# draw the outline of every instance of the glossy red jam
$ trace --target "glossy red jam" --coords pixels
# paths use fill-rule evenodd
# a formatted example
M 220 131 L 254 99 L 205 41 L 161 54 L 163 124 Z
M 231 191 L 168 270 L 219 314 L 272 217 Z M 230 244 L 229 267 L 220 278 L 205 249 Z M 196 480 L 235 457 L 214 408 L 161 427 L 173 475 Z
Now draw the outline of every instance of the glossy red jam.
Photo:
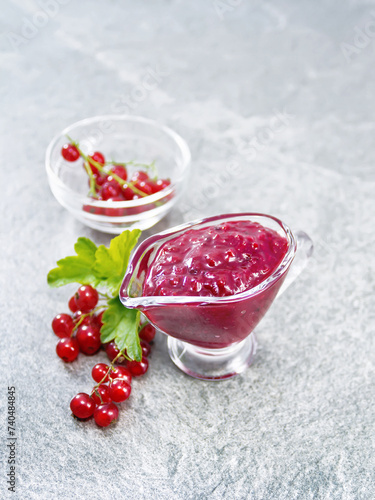
M 235 295 L 250 289 L 262 282 L 275 270 L 287 252 L 288 244 L 286 239 L 273 230 L 265 227 L 258 223 L 246 220 L 229 221 L 213 226 L 191 229 L 173 239 L 166 241 L 159 249 L 154 261 L 148 269 L 146 279 L 143 286 L 143 295 L 150 296 L 182 296 L 221 297 Z

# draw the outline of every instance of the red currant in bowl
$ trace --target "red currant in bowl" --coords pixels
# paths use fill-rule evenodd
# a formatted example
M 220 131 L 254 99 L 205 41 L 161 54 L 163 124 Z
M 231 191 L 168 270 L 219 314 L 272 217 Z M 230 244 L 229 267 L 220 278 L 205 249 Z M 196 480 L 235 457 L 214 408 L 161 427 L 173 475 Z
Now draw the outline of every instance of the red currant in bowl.
M 111 169 L 111 173 L 116 175 L 122 179 L 122 180 L 126 181 L 128 177 L 127 170 L 125 166 L 119 165 L 113 165 L 113 166 Z
M 68 143 L 62 147 L 62 148 L 61 152 L 62 156 L 66 161 L 71 162 L 75 162 L 80 156 L 80 154 L 76 146 L 72 144 Z
M 162 219 L 172 208 L 182 193 L 190 162 L 190 151 L 184 140 L 171 129 L 146 118 L 130 116 L 107 115 L 91 118 L 75 123 L 65 129 L 52 140 L 46 151 L 46 169 L 51 190 L 59 203 L 83 223 L 94 229 L 113 234 L 120 234 L 123 230 L 138 228 L 142 230 L 150 228 Z M 92 129 L 105 129 L 106 133 L 93 136 Z M 77 154 L 73 148 L 77 148 L 79 161 L 75 161 Z M 89 190 L 87 185 L 89 176 L 90 184 Z
M 93 154 L 88 156 L 88 160 L 90 171 L 91 169 L 92 174 L 97 175 L 99 174 L 98 166 L 97 164 L 101 165 L 105 165 L 105 160 L 104 155 L 100 152 L 94 152 Z

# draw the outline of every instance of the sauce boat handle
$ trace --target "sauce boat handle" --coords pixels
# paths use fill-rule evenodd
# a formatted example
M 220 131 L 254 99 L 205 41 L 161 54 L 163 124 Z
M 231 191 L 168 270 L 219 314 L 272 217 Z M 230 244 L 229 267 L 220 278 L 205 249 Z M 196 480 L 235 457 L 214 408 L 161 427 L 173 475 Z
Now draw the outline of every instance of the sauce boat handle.
M 296 240 L 297 246 L 296 254 L 290 268 L 284 281 L 276 297 L 277 298 L 289 287 L 304 269 L 307 265 L 309 260 L 313 253 L 313 241 L 303 230 L 298 230 L 293 233 Z

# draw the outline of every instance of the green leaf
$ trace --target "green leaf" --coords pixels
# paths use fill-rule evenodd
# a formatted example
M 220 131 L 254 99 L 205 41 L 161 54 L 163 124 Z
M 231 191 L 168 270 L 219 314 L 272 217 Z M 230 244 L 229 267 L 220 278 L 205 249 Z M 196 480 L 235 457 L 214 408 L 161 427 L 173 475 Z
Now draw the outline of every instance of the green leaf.
M 141 361 L 142 357 L 142 351 L 138 334 L 138 330 L 140 317 L 140 313 L 138 310 L 125 308 L 120 301 L 119 296 L 108 300 L 108 307 L 102 316 L 103 325 L 101 329 L 101 342 L 106 343 L 115 340 L 117 346 L 122 352 L 125 348 L 127 356 L 137 361 Z
M 95 261 L 94 270 L 97 276 L 101 276 L 100 285 L 107 287 L 114 296 L 118 295 L 119 291 L 128 263 L 131 252 L 137 242 L 141 232 L 140 230 L 136 229 L 132 231 L 126 230 L 118 236 L 112 239 L 109 248 L 108 248 L 101 244 L 97 249 L 95 255 Z
M 79 283 L 85 285 L 89 284 L 95 287 L 99 284 L 100 278 L 94 269 L 95 259 L 95 255 L 98 248 L 89 238 L 79 237 L 74 247 L 77 254 L 76 256 L 70 256 L 62 259 L 57 262 L 58 267 L 53 269 L 48 273 L 47 280 L 48 284 L 52 287 L 59 287 L 71 283 Z
M 101 329 L 101 342 L 107 342 L 114 340 L 121 351 L 126 350 L 127 357 L 140 361 L 142 357 L 142 351 L 138 334 L 140 315 L 139 311 L 125 308 L 121 303 L 118 296 L 119 291 L 128 263 L 131 252 L 141 233 L 140 229 L 131 231 L 125 231 L 120 235 L 112 239 L 109 248 L 102 245 L 98 247 L 88 238 L 79 238 L 74 247 L 77 255 L 64 258 L 57 262 L 58 267 L 49 271 L 47 279 L 50 286 L 56 287 L 72 283 L 89 284 L 95 287 L 102 286 L 114 297 L 106 299 L 108 307 L 103 315 L 103 325 Z

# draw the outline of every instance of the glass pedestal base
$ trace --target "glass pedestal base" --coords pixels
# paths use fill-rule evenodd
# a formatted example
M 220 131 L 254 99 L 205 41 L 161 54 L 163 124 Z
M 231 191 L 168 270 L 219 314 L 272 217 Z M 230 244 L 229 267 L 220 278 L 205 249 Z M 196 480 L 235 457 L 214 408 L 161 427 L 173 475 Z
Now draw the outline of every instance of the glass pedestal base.
M 172 337 L 168 337 L 168 349 L 170 357 L 177 367 L 187 374 L 198 379 L 215 381 L 230 378 L 244 371 L 252 363 L 257 344 L 255 334 L 251 333 L 246 339 L 241 342 L 225 348 L 217 349 L 209 349 L 195 346 Z

